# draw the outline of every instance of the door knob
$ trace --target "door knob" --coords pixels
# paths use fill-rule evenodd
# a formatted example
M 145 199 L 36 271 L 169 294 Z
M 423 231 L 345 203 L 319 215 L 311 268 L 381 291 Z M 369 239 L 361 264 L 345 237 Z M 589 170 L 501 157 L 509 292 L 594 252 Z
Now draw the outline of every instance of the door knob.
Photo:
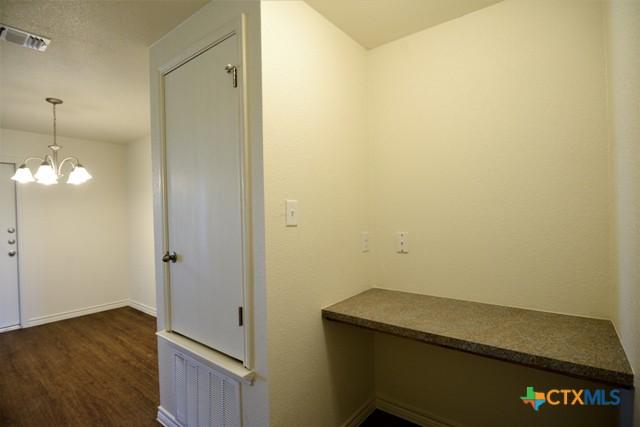
M 10 257 L 14 257 L 16 255 L 16 251 L 14 250 L 10 250 L 9 249 L 8 254 Z
M 166 263 L 170 262 L 175 263 L 177 262 L 177 256 L 176 252 L 170 252 L 168 251 L 163 255 L 162 260 L 162 261 Z

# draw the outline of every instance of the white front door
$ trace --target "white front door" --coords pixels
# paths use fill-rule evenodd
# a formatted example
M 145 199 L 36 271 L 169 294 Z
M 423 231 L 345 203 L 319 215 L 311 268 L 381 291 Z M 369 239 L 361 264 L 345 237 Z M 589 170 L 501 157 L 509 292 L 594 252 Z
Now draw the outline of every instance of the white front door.
M 170 291 L 169 301 L 171 330 L 179 333 L 244 362 L 244 329 L 239 315 L 243 302 L 245 271 L 243 236 L 243 188 L 242 171 L 243 147 L 241 135 L 241 85 L 234 82 L 234 73 L 227 65 L 240 66 L 238 36 L 232 35 L 164 76 L 166 181 L 166 202 L 168 231 L 167 242 L 169 251 L 177 254 L 176 262 L 168 262 Z
M 18 272 L 17 234 L 16 207 L 16 195 L 15 182 L 10 179 L 14 173 L 15 164 L 0 163 L 0 234 L 1 238 L 0 243 L 0 329 L 9 328 L 19 326 L 20 322 Z

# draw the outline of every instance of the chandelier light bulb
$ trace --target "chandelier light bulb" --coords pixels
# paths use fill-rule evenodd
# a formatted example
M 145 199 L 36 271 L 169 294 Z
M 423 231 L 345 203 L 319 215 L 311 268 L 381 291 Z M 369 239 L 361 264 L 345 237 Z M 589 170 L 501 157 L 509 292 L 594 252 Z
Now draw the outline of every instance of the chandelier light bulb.
M 43 185 L 48 186 L 56 184 L 58 184 L 58 182 L 57 178 L 55 179 L 40 180 L 36 181 L 36 182 Z
M 29 168 L 23 163 L 16 171 L 14 175 L 10 178 L 13 180 L 23 184 L 24 184 L 36 181 Z
M 35 178 L 39 184 L 49 185 L 57 183 L 58 178 L 56 173 L 53 168 L 49 163 L 45 161 L 39 167 L 35 175 Z
M 84 183 L 92 178 L 92 177 L 89 173 L 82 165 L 78 164 L 71 172 L 68 178 L 67 183 L 75 185 L 79 185 Z

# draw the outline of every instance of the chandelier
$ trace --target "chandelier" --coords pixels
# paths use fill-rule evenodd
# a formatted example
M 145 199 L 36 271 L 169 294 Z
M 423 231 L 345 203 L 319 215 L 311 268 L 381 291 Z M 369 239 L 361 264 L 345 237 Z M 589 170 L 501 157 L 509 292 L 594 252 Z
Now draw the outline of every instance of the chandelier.
M 20 183 L 24 183 L 36 182 L 48 186 L 53 184 L 57 184 L 59 179 L 63 177 L 63 166 L 68 163 L 71 167 L 70 173 L 66 182 L 69 184 L 79 185 L 87 181 L 92 178 L 86 169 L 82 166 L 77 158 L 72 156 L 67 157 L 60 161 L 58 159 L 58 153 L 62 147 L 57 144 L 56 135 L 56 106 L 64 102 L 56 98 L 46 98 L 46 101 L 53 105 L 53 144 L 48 146 L 51 152 L 42 158 L 38 157 L 29 157 L 20 165 L 11 179 Z M 26 166 L 29 161 L 37 161 L 40 163 L 35 175 L 32 175 L 31 170 Z

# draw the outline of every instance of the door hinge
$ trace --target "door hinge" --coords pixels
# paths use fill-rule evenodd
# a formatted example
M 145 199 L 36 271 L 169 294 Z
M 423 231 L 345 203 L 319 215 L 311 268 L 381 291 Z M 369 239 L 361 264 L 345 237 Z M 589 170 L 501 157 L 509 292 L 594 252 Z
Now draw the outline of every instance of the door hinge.
M 232 83 L 234 88 L 238 87 L 238 71 L 237 66 L 235 66 L 231 64 L 227 64 L 225 67 L 225 71 L 230 74 L 232 74 Z
M 243 307 L 241 306 L 239 307 L 238 308 L 238 320 L 239 326 L 243 326 Z

